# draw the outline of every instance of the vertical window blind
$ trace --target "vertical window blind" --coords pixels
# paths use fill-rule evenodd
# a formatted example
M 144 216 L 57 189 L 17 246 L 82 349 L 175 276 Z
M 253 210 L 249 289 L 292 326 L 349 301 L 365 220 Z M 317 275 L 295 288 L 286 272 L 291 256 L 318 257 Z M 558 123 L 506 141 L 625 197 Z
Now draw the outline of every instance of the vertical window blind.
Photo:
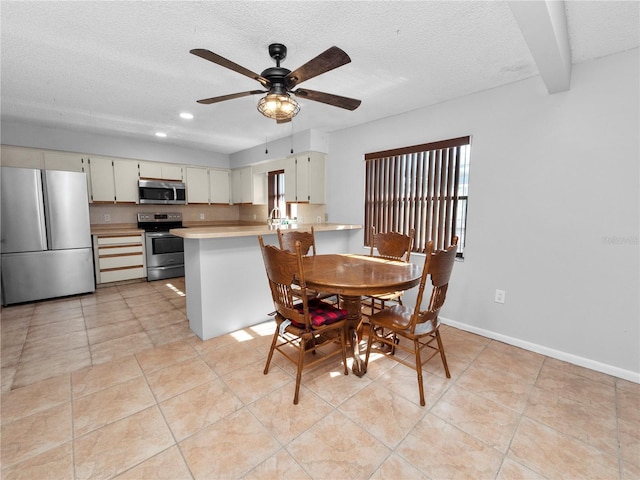
M 379 232 L 395 231 L 406 234 L 416 229 L 412 252 L 425 253 L 429 240 L 433 241 L 436 249 L 445 249 L 456 234 L 459 238 L 459 257 L 463 254 L 466 219 L 467 189 L 470 136 L 436 142 L 366 154 L 365 185 L 365 244 L 370 245 L 370 231 L 372 226 Z
M 276 171 L 272 171 L 268 172 L 268 210 L 270 213 L 275 206 L 280 210 L 280 217 L 288 216 L 287 205 L 285 199 L 285 181 L 284 170 L 280 170 Z

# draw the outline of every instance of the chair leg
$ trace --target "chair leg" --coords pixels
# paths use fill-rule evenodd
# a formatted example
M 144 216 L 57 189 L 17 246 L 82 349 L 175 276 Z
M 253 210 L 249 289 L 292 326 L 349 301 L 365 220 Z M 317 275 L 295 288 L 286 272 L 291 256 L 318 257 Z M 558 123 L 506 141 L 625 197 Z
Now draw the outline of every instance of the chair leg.
M 364 364 L 365 366 L 365 370 L 367 369 L 368 365 L 369 358 L 374 336 L 375 336 L 375 330 L 373 324 L 370 324 L 369 331 L 368 339 L 367 343 L 367 347 Z
M 422 365 L 420 353 L 420 343 L 418 339 L 414 339 L 414 343 L 416 368 L 420 398 L 420 405 L 425 407 L 425 401 L 423 387 Z
M 447 378 L 451 378 L 451 377 L 448 366 L 444 349 L 440 334 L 439 335 L 439 330 L 436 330 L 435 335 L 443 364 Z
M 265 367 L 263 374 L 268 374 L 269 367 L 271 362 L 279 334 L 278 329 L 280 327 L 276 327 L 276 330 L 273 337 L 272 342 L 270 349 Z
M 342 354 L 344 369 L 344 375 L 348 375 L 348 369 L 346 355 L 346 324 L 341 330 L 341 342 Z
M 293 403 L 296 405 L 298 404 L 299 394 L 303 364 L 305 352 L 305 341 L 302 339 L 300 339 L 299 350 L 298 362 L 296 376 L 296 381 L 294 399 Z
M 390 355 L 394 355 L 396 347 L 395 346 L 399 344 L 399 337 L 394 332 L 393 337 L 393 345 L 391 348 L 391 350 Z

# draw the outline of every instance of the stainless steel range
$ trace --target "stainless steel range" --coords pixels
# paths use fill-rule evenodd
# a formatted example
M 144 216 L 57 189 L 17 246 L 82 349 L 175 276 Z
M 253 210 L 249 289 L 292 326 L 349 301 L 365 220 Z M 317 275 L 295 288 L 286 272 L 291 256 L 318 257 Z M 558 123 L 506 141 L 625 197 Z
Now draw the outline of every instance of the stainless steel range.
M 150 281 L 175 277 L 184 276 L 184 251 L 183 238 L 170 234 L 169 229 L 182 227 L 182 213 L 137 213 L 138 228 L 145 230 L 145 238 L 147 273 L 147 280 Z

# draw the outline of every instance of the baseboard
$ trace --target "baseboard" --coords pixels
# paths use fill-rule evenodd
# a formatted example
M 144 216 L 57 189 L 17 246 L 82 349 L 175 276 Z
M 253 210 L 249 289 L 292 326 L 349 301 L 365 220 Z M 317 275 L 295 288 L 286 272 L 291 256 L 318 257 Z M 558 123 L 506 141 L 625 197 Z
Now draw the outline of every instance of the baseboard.
M 466 331 L 473 333 L 534 352 L 542 354 L 555 359 L 563 361 L 593 370 L 636 383 L 640 384 L 640 372 L 636 372 L 605 364 L 586 358 L 578 356 L 554 349 L 515 338 L 446 318 L 440 317 L 440 321 L 444 324 Z

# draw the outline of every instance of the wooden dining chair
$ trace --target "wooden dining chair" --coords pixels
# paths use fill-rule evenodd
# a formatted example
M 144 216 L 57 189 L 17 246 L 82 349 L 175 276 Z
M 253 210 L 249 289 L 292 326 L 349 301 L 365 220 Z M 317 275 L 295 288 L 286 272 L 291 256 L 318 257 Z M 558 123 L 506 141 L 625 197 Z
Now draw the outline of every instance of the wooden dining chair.
M 316 255 L 316 248 L 314 227 L 310 226 L 310 232 L 297 230 L 291 230 L 283 231 L 278 227 L 277 233 L 280 249 L 288 251 L 292 253 L 295 252 L 295 248 L 296 242 L 300 242 L 301 252 L 303 256 Z M 334 305 L 338 304 L 339 299 L 337 294 L 324 292 L 319 292 L 311 289 L 307 289 L 307 293 L 313 298 L 328 301 Z
M 452 244 L 445 250 L 433 252 L 433 243 L 429 242 L 415 306 L 414 308 L 401 305 L 394 305 L 369 317 L 369 321 L 372 327 L 369 335 L 365 360 L 365 369 L 367 365 L 374 342 L 389 346 L 384 353 L 399 362 L 416 370 L 418 379 L 418 384 L 421 406 L 425 405 L 423 386 L 422 366 L 439 352 L 446 374 L 446 378 L 451 378 L 447 363 L 443 344 L 439 331 L 440 322 L 438 317 L 440 310 L 444 304 L 451 274 L 456 256 L 458 237 L 454 237 Z M 421 309 L 422 301 L 427 278 L 431 279 L 432 291 L 426 311 Z M 393 354 L 396 347 L 413 355 L 413 362 Z M 431 349 L 429 356 L 423 360 L 421 352 L 426 348 Z M 397 342 L 398 336 L 411 341 L 406 345 L 402 342 Z
M 298 404 L 301 379 L 303 369 L 308 368 L 341 354 L 344 368 L 344 375 L 348 375 L 346 356 L 346 325 L 347 311 L 333 306 L 316 298 L 311 298 L 307 295 L 300 241 L 295 243 L 295 253 L 291 253 L 271 245 L 264 245 L 262 236 L 258 236 L 271 293 L 275 308 L 275 316 L 276 326 L 264 371 L 267 375 L 273 355 L 276 350 L 297 366 L 295 390 L 293 403 Z M 294 293 L 294 286 L 300 289 L 302 294 L 299 298 Z M 322 355 L 314 355 L 320 349 L 324 350 Z M 340 345 L 339 350 L 332 346 L 336 343 Z
M 370 256 L 375 256 L 386 259 L 409 262 L 415 231 L 413 228 L 408 235 L 401 234 L 397 232 L 376 233 L 375 227 L 371 227 L 370 240 Z M 365 296 L 362 301 L 362 305 L 369 308 L 370 314 L 373 314 L 384 309 L 388 302 L 395 302 L 401 305 L 403 292 L 391 292 L 369 296 Z

